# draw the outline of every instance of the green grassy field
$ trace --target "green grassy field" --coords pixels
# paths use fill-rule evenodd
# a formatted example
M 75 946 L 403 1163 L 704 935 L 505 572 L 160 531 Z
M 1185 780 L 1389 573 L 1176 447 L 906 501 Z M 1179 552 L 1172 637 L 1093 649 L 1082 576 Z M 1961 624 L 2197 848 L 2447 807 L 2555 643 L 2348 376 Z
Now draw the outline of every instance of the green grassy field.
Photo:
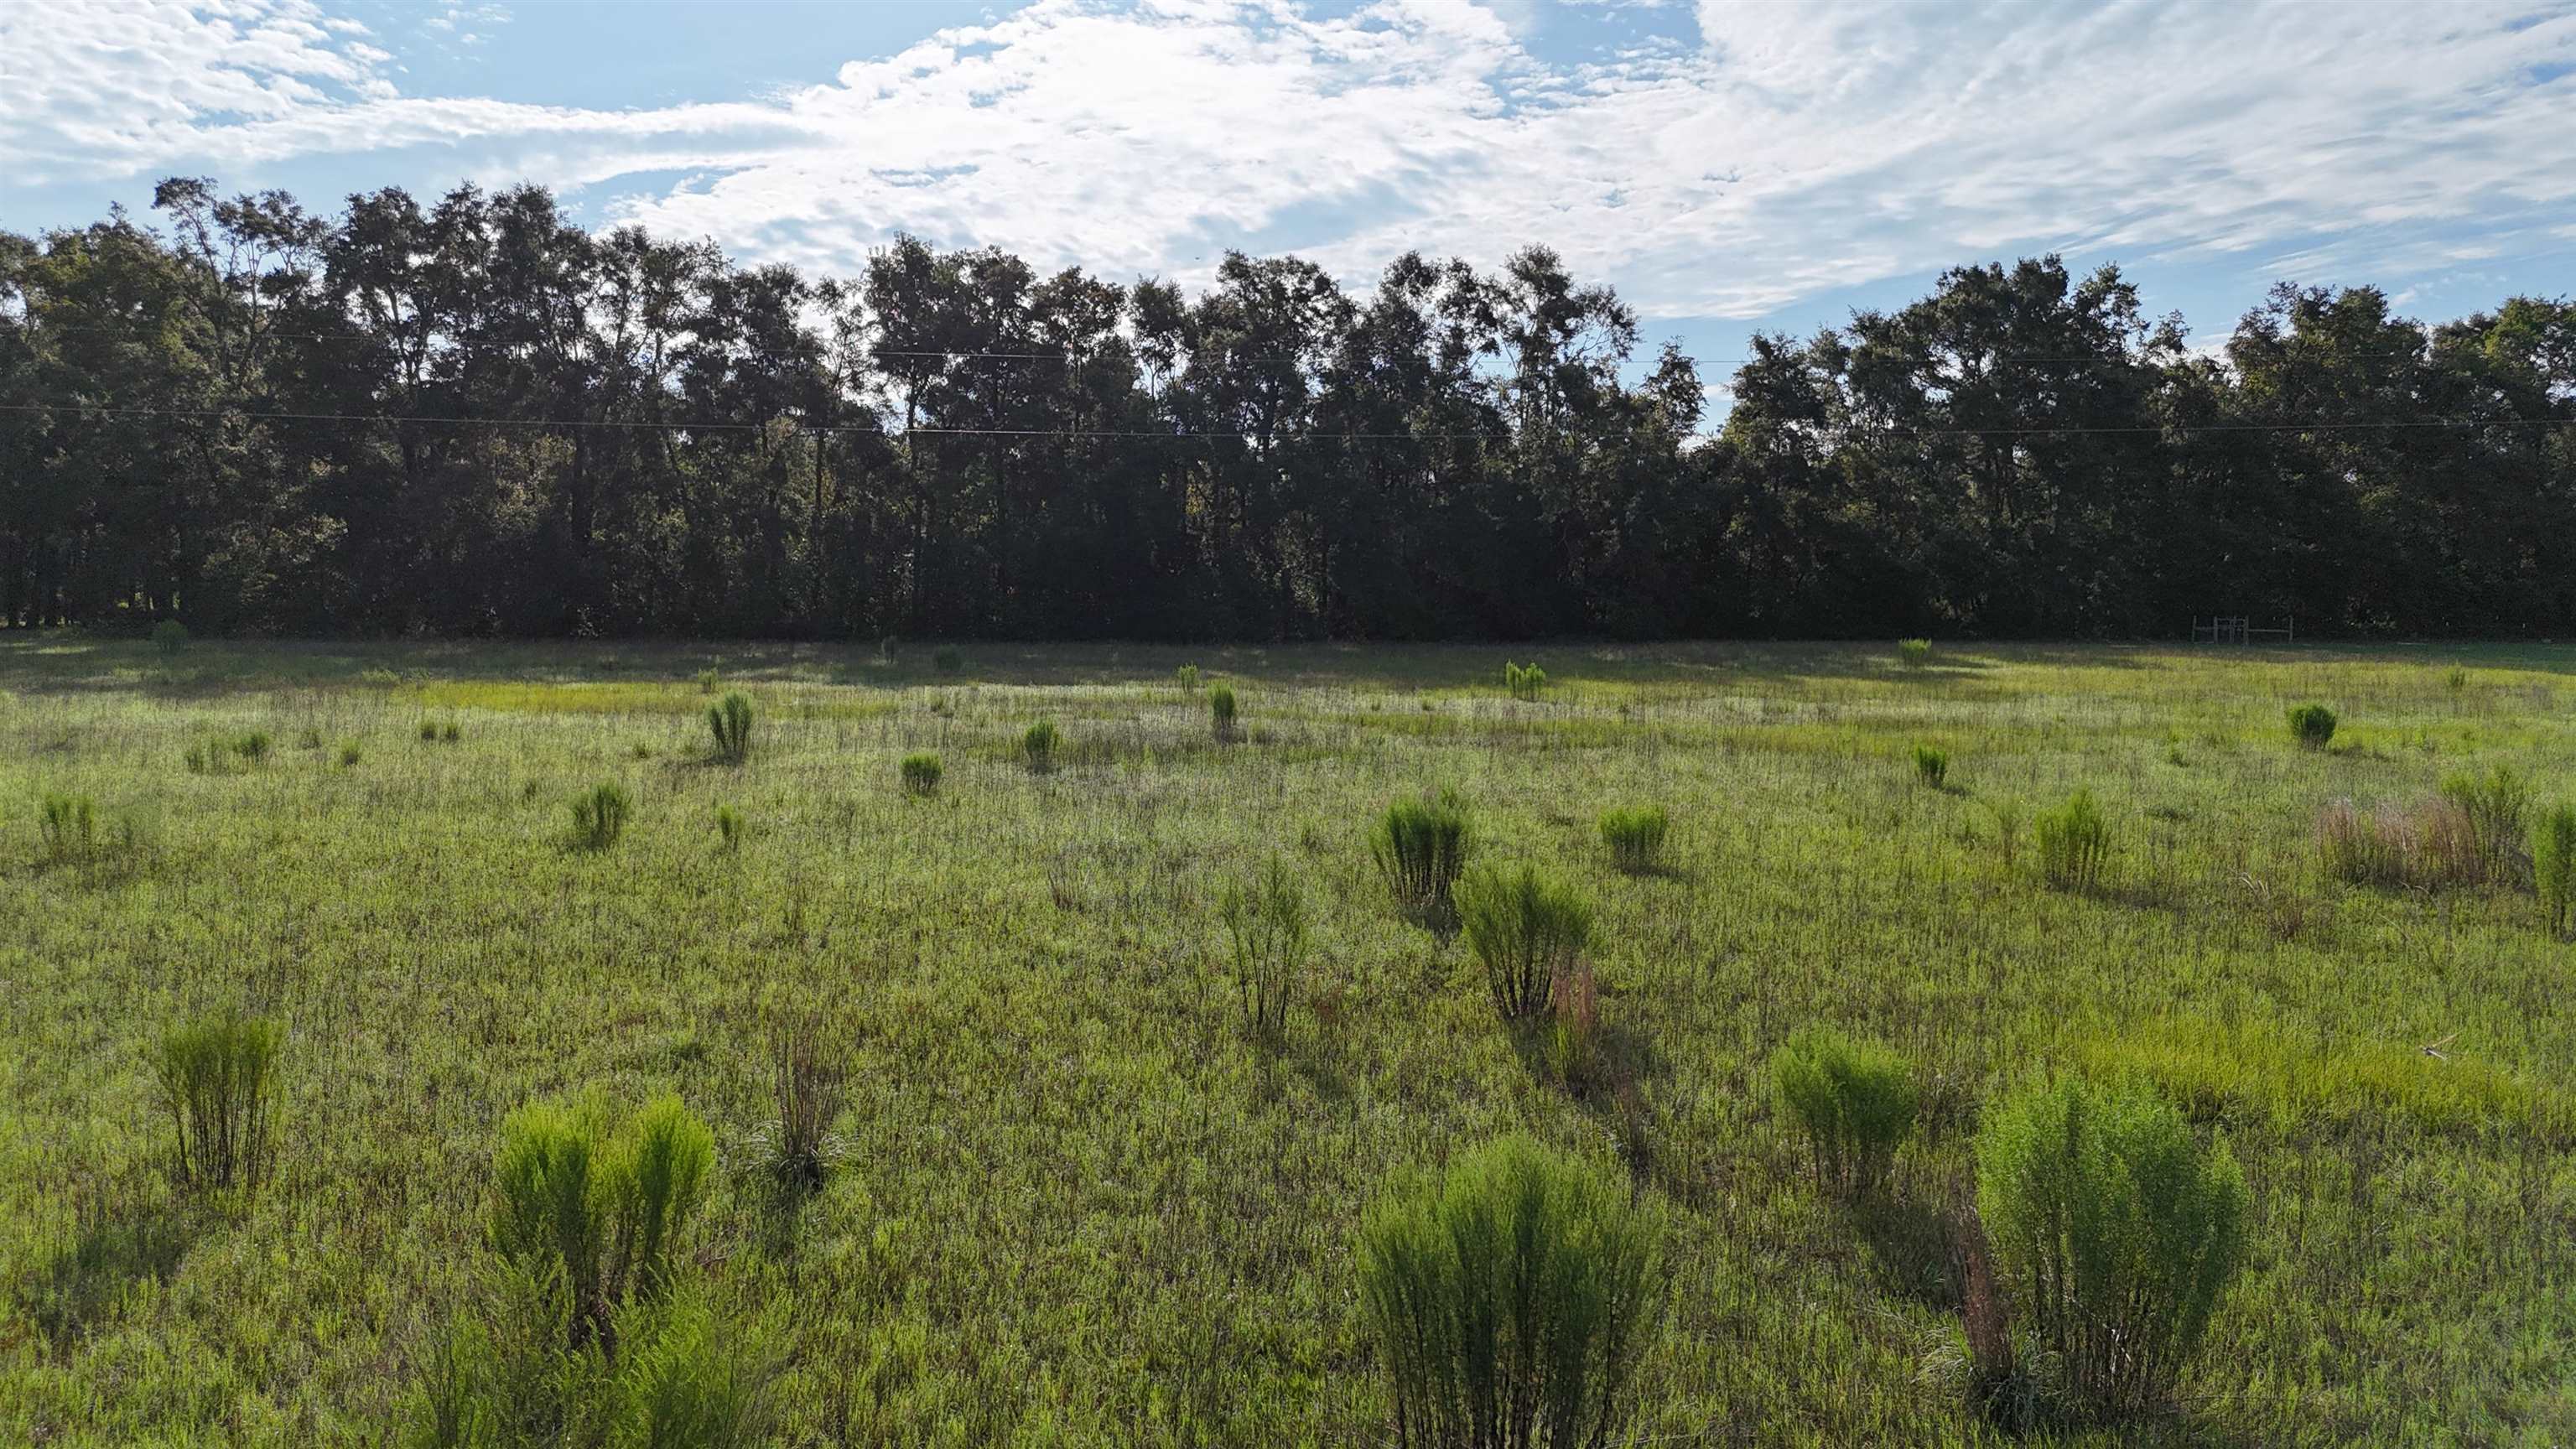
M 715 1310 L 769 1362 L 781 1444 L 1386 1444 L 1385 1393 L 1359 1326 L 1351 1240 L 1388 1181 L 1517 1127 L 1628 1176 L 1666 1218 L 1671 1307 L 1643 1365 L 1636 1434 L 1651 1444 L 2009 1443 L 1968 1404 L 1945 1218 L 1962 1196 L 1980 1103 L 2050 1074 L 2145 1072 L 2241 1159 L 2252 1195 L 2251 1254 L 2169 1416 L 2058 1440 L 2214 1444 L 2559 1444 L 2576 1438 L 2576 1183 L 2569 964 L 2528 890 L 2351 888 L 2322 870 L 2313 829 L 2328 801 L 2411 801 L 2452 771 L 2510 764 L 2545 802 L 2576 797 L 2576 648 L 2224 650 L 1944 646 L 1911 670 L 1886 646 L 1549 647 L 1541 699 L 1503 692 L 1504 648 L 969 648 L 954 674 L 909 648 L 198 645 L 166 659 L 144 644 L 24 635 L 0 645 L 0 1443 L 389 1444 L 439 1328 L 486 1289 L 485 1210 L 500 1119 L 537 1098 L 631 1106 L 675 1090 L 716 1129 L 721 1168 L 692 1251 Z M 1397 918 L 1364 841 L 1390 799 L 1445 785 L 1470 803 L 1482 856 L 1548 862 L 1590 893 L 1606 1040 L 1624 1086 L 1569 1091 L 1533 1040 L 1500 1024 L 1470 955 Z M 176 1190 L 146 1053 L 166 1024 L 236 1001 L 286 1024 L 275 1176 L 255 1197 L 211 1202 Z M 1770 1086 L 1771 1050 L 1812 1021 L 1888 1042 L 1917 1063 L 1924 1118 L 1881 1199 L 1850 1209 L 1820 1196 Z M 1276 1050 L 1242 1029 L 1217 900 L 1277 855 L 1305 885 L 1315 952 Z M 770 1022 L 810 1009 L 847 1045 L 848 1089 L 823 1190 L 783 1196 L 759 1168 L 773 1120 Z M 2105 884 L 2072 894 L 2037 879 L 2029 822 L 2080 785 L 2102 800 L 2115 841 Z M 1668 870 L 1613 872 L 1594 822 L 1624 803 L 1671 811 Z M 707 760 L 705 669 L 761 711 L 748 764 Z M 86 860 L 46 860 L 38 804 L 49 792 L 91 797 L 104 844 Z M 603 779 L 624 784 L 635 811 L 615 846 L 573 849 L 567 800 Z M 1182 663 L 1237 689 L 1245 739 L 1220 747 Z M 275 740 L 265 760 L 193 773 L 189 748 L 257 729 Z M 2294 748 L 2284 709 L 2314 698 L 2343 716 L 2330 752 Z M 1024 770 L 1013 746 L 1043 716 L 1065 735 L 1053 773 Z M 928 749 L 946 764 L 936 797 L 906 797 L 897 761 Z M 1947 789 L 1915 781 L 1916 743 L 1950 752 Z

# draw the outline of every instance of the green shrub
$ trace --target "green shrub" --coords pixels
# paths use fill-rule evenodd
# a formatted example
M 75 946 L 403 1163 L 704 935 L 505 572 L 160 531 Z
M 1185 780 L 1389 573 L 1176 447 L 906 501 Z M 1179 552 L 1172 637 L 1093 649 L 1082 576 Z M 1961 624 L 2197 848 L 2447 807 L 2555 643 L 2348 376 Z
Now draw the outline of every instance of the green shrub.
M 1946 751 L 1934 746 L 1917 744 L 1913 749 L 1912 758 L 1919 783 L 1936 790 L 1944 787 L 1949 759 Z
M 1818 1183 L 1830 1192 L 1853 1198 L 1883 1182 L 1897 1151 L 1915 1125 L 1918 1094 L 1909 1063 L 1884 1046 L 1854 1043 L 1828 1028 L 1809 1026 L 1794 1033 L 1772 1058 L 1773 1076 L 1782 1101 L 1807 1134 Z
M 2483 776 L 2461 771 L 2445 778 L 2440 789 L 2443 798 L 2459 808 L 2468 821 L 2482 879 L 2503 882 L 2518 878 L 2526 863 L 2521 856 L 2526 840 L 2525 818 L 2530 804 L 2530 789 L 2524 780 L 2510 767 L 2499 763 Z
M 1631 874 L 1649 873 L 1657 868 L 1669 828 L 1668 814 L 1661 806 L 1635 806 L 1609 809 L 1599 817 L 1598 830 L 1610 852 L 1615 869 Z
M 936 793 L 940 785 L 943 772 L 940 758 L 933 753 L 921 752 L 905 756 L 900 765 L 902 788 L 909 795 L 928 796 Z
M 1468 819 L 1464 804 L 1451 791 L 1393 802 L 1374 828 L 1371 839 L 1372 855 L 1400 910 L 1417 923 L 1444 936 L 1455 929 L 1457 919 L 1452 892 L 1470 847 Z
M 1933 647 L 1927 638 L 1909 638 L 1898 641 L 1896 648 L 1900 664 L 1909 669 L 1921 669 L 1929 666 Z
M 417 736 L 422 742 L 437 742 L 440 733 L 438 721 L 424 718 L 418 725 Z
M 266 760 L 273 748 L 273 739 L 267 732 L 254 730 L 232 737 L 226 744 L 226 748 L 238 759 L 247 764 L 257 764 Z
M 1234 957 L 1238 996 L 1248 1028 L 1257 1039 L 1274 1042 L 1285 1036 L 1289 1006 L 1302 973 L 1307 941 L 1306 913 L 1302 888 L 1286 862 L 1273 857 L 1255 881 L 1228 883 L 1220 909 Z
M 1541 698 L 1548 685 L 1546 671 L 1535 663 L 1524 666 L 1507 661 L 1503 668 L 1503 678 L 1507 690 L 1513 698 L 1527 701 Z
M 601 782 L 573 799 L 571 810 L 576 841 L 586 849 L 605 850 L 619 840 L 631 811 L 631 800 L 623 786 L 615 782 Z
M 440 725 L 439 736 L 440 742 L 450 744 L 457 743 L 461 737 L 461 726 L 456 720 L 449 720 Z
M 1199 689 L 1201 681 L 1201 672 L 1196 664 L 1184 664 L 1175 670 L 1175 683 L 1181 691 L 1194 693 Z
M 2223 1143 L 2202 1150 L 2178 1112 L 2144 1086 L 2097 1087 L 2072 1080 L 2019 1095 L 1990 1117 L 1977 1145 L 1979 1214 L 2019 1318 L 2054 1358 L 2078 1398 L 2100 1413 L 2134 1413 L 2163 1401 L 2197 1345 L 2243 1254 L 2248 1197 L 2241 1173 Z
M 1056 752 L 1062 741 L 1062 736 L 1052 721 L 1042 719 L 1029 727 L 1021 739 L 1020 752 L 1026 766 L 1032 773 L 1045 773 L 1052 769 Z
M 755 713 L 751 700 L 739 691 L 725 694 L 719 703 L 709 708 L 706 716 L 716 757 L 720 762 L 739 765 L 746 760 L 750 752 Z
M 513 1266 L 559 1283 L 570 1306 L 569 1346 L 576 1349 L 594 1341 L 619 1306 L 661 1299 L 676 1278 L 686 1229 L 701 1203 L 715 1162 L 713 1133 L 674 1096 L 664 1096 L 643 1107 L 614 1140 L 604 1142 L 595 1115 L 579 1115 L 545 1102 L 522 1107 L 505 1120 L 494 1170 L 495 1193 L 486 1232 L 492 1248 Z
M 49 861 L 60 863 L 84 859 L 93 854 L 96 847 L 96 807 L 89 796 L 49 793 L 43 797 L 40 807 L 40 831 L 44 854 Z
M 962 670 L 964 663 L 962 654 L 956 647 L 943 645 L 934 651 L 934 667 L 941 673 L 956 673 Z
M 2576 807 L 2562 804 L 2545 810 L 2535 825 L 2531 842 L 2535 886 L 2551 933 L 2565 935 L 2576 912 Z
M 343 768 L 351 768 L 360 763 L 363 754 L 361 745 L 357 740 L 351 739 L 342 742 L 339 748 L 338 761 Z
M 729 850 L 739 848 L 746 829 L 743 818 L 738 810 L 730 804 L 718 804 L 713 819 L 723 847 Z
M 315 727 L 308 726 L 298 732 L 297 743 L 299 748 L 310 750 L 320 750 L 324 744 L 324 738 L 321 731 Z
M 1358 1243 L 1362 1319 L 1391 1385 L 1395 1443 L 1407 1449 L 1583 1449 L 1622 1441 L 1632 1377 L 1661 1317 L 1663 1294 L 1658 1225 L 1646 1209 L 1632 1203 L 1627 1185 L 1513 1134 L 1459 1158 L 1439 1181 L 1402 1186 L 1367 1217 Z
M 2469 672 L 2464 666 L 2453 665 L 2446 671 L 2444 683 L 2446 687 L 2452 694 L 2457 695 L 2464 691 L 2470 682 Z
M 1208 695 L 1212 731 L 1215 739 L 1221 742 L 1230 741 L 1236 737 L 1237 725 L 1237 700 L 1231 686 L 1219 684 L 1209 690 Z
M 150 631 L 150 640 L 155 649 L 166 657 L 174 657 L 184 652 L 190 643 L 190 631 L 179 621 L 172 619 L 156 623 Z
M 721 684 L 721 677 L 718 669 L 711 667 L 700 672 L 697 676 L 699 691 L 703 694 L 713 695 Z
M 2093 890 L 2100 882 L 2110 848 L 2108 823 L 2088 790 L 2079 790 L 2062 805 L 2036 816 L 2037 843 L 2043 874 L 2048 884 L 2060 890 Z
M 763 1442 L 766 1413 L 762 1377 L 747 1355 L 702 1304 L 688 1303 L 657 1311 L 638 1324 L 618 1366 L 616 1387 L 616 1443 L 647 1449 L 746 1449 Z
M 1506 1021 L 1531 1017 L 1548 1008 L 1557 979 L 1575 969 L 1589 940 L 1592 910 L 1573 887 L 1552 880 L 1533 865 L 1513 869 L 1489 866 L 1468 872 L 1456 883 L 1456 906 L 1469 945 L 1485 969 L 1496 1008 Z
M 157 1098 L 170 1117 L 175 1137 L 174 1176 L 186 1188 L 255 1188 L 264 1175 L 271 1155 L 271 1124 L 280 1033 L 275 1024 L 231 1010 L 163 1031 L 153 1058 Z
M 2322 750 L 2330 743 L 2338 727 L 2338 718 L 2331 709 L 2320 703 L 2308 703 L 2291 708 L 2287 715 L 2289 727 L 2295 740 L 2301 747 L 2313 750 Z

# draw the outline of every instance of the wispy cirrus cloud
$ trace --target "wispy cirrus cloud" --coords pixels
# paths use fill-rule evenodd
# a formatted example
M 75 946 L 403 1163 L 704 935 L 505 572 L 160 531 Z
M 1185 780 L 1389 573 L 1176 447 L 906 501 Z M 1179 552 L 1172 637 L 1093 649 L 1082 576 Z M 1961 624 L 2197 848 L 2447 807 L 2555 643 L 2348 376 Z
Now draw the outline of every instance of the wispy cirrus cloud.
M 1305 252 L 1356 281 L 1407 248 L 1488 260 L 1540 240 L 1664 315 L 1756 317 L 1811 296 L 1976 256 L 2056 247 L 2140 258 L 2251 258 L 2402 272 L 2563 250 L 2576 188 L 2576 4 L 2469 0 L 2443 5 L 2056 4 L 2011 0 L 1905 5 L 1721 3 L 1637 9 L 1657 23 L 1631 45 L 1567 56 L 1536 43 L 1543 1 L 1387 0 L 1327 15 L 1294 0 L 1049 0 L 841 67 L 831 82 L 712 103 L 616 110 L 402 91 L 396 45 L 309 0 L 230 0 L 222 5 L 73 4 L 0 24 L 0 136 L 30 181 L 203 169 L 231 177 L 304 157 L 394 155 L 431 185 L 462 174 L 579 187 L 612 217 L 722 241 L 740 253 L 844 269 L 899 229 L 951 244 L 998 242 L 1044 262 L 1192 277 L 1230 246 Z

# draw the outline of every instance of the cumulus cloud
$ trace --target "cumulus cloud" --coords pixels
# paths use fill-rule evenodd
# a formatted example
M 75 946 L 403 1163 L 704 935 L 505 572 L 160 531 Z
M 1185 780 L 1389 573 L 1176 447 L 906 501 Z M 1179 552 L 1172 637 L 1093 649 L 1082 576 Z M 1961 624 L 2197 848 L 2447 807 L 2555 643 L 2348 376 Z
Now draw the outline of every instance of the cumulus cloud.
M 852 58 L 829 83 L 723 103 L 608 111 L 398 91 L 393 46 L 304 0 L 187 5 L 86 1 L 0 22 L 0 143 L 34 181 L 204 168 L 226 176 L 297 158 L 433 147 L 423 178 L 519 176 L 593 190 L 614 217 L 723 241 L 740 253 L 844 269 L 897 230 L 1122 274 L 1202 275 L 1226 246 L 1305 252 L 1357 282 L 1406 248 L 1492 261 L 1520 243 L 1543 240 L 1662 316 L 1755 317 L 1822 293 L 1976 256 L 2055 248 L 2139 258 L 2246 257 L 2356 268 L 2422 269 L 2562 248 L 2576 177 L 2576 5 L 2529 0 L 2265 7 L 2220 0 L 2068 6 L 2043 0 L 1630 6 L 1644 38 L 1576 60 L 1544 52 L 1538 0 L 1382 0 L 1328 15 L 1295 0 L 1039 0 L 990 23 L 942 31 L 893 56 Z

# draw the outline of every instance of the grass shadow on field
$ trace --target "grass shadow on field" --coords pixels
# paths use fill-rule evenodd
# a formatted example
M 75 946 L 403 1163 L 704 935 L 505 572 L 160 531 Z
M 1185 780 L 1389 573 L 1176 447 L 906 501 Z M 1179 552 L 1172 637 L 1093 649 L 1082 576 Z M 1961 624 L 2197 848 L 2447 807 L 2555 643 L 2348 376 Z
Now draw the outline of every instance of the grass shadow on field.
M 50 1344 L 62 1349 L 109 1315 L 135 1285 L 168 1282 L 204 1230 L 198 1217 L 172 1201 L 164 1201 L 85 1212 L 73 1240 L 23 1283 L 18 1296 L 28 1319 Z

